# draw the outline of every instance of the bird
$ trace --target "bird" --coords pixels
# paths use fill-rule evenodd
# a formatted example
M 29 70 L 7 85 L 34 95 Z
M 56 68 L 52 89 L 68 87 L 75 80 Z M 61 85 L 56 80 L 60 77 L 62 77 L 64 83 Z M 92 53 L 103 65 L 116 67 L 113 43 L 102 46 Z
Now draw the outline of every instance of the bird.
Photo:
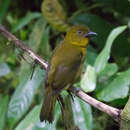
M 54 113 L 56 102 L 60 96 L 61 91 L 64 90 L 69 90 L 69 89 L 74 83 L 78 81 L 82 72 L 82 68 L 85 58 L 87 50 L 87 46 L 90 40 L 90 38 L 97 35 L 95 32 L 89 31 L 91 30 L 87 27 L 83 25 L 75 25 L 71 27 L 66 34 L 63 40 L 54 50 L 47 69 L 46 74 L 45 82 L 44 97 L 42 106 L 40 114 L 40 121 L 47 121 L 50 123 L 52 123 L 54 119 Z

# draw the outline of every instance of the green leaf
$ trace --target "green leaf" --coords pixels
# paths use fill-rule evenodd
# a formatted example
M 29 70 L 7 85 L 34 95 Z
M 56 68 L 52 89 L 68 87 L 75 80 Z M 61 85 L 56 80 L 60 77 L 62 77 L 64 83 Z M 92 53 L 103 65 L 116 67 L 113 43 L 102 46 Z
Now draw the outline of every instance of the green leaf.
M 97 56 L 98 55 L 94 52 L 93 51 L 87 50 L 86 62 L 91 65 L 93 65 Z
M 28 24 L 34 19 L 39 18 L 41 15 L 41 13 L 35 12 L 31 13 L 33 12 L 29 13 L 20 20 L 18 22 L 13 28 L 12 31 L 14 33 L 18 31 Z
M 6 115 L 8 106 L 8 102 L 9 98 L 8 96 L 1 96 L 0 94 L 0 130 L 4 130 L 4 128 L 6 121 L 5 123 L 6 119 Z
M 117 64 L 113 63 L 108 63 L 110 64 L 107 64 L 103 71 L 99 74 L 98 79 L 99 82 L 103 82 L 115 74 L 118 70 L 118 68 Z
M 50 58 L 51 54 L 51 48 L 49 42 L 50 28 L 48 25 L 43 33 L 43 37 L 42 37 L 40 46 L 42 46 L 40 49 L 41 53 L 44 57 L 45 60 L 48 60 Z
M 30 129 L 31 130 L 32 128 L 35 124 L 35 123 L 39 121 L 39 115 L 41 107 L 40 105 L 35 107 L 34 107 L 32 111 L 30 112 L 29 113 L 18 125 L 15 129 L 16 130 L 23 130 Z
M 119 13 L 119 15 L 124 16 L 122 17 L 129 16 L 130 18 L 130 10 L 129 12 L 130 8 L 130 1 L 128 0 L 113 0 L 115 1 L 111 0 L 97 0 L 95 1 L 101 4 L 102 3 L 106 5 L 105 7 L 112 9 L 109 11 L 113 10 L 113 14 L 115 12 L 117 12 Z
M 94 67 L 95 65 L 95 69 L 98 74 L 102 71 L 103 71 L 107 63 L 110 56 L 111 48 L 113 42 L 119 34 L 120 34 L 128 27 L 126 26 L 122 26 L 118 27 L 113 30 L 112 31 L 108 37 L 107 42 L 106 40 L 106 44 L 104 48 L 101 52 L 96 59 L 95 63 Z
M 0 77 L 7 75 L 10 71 L 10 69 L 8 65 L 6 63 L 0 62 Z
M 108 102 L 112 101 L 116 99 L 124 98 L 128 95 L 130 82 L 130 69 L 126 70 L 128 71 L 122 72 L 118 75 L 120 76 L 118 76 L 107 86 L 99 92 L 97 94 L 98 99 L 104 101 Z
M 11 0 L 5 0 L 0 3 L 1 4 L 0 7 L 0 23 L 2 23 L 3 18 L 5 15 L 8 9 L 11 2 Z
M 59 106 L 57 103 L 56 105 L 55 118 L 53 124 L 49 124 L 48 122 L 40 122 L 40 117 L 39 119 L 40 115 L 41 105 L 39 105 L 33 108 L 33 110 L 19 123 L 15 129 L 16 130 L 29 130 L 27 129 L 32 130 L 45 130 L 43 129 L 48 130 L 54 130 L 55 128 L 56 122 L 58 118 L 60 113 L 59 112 Z
M 81 83 L 80 81 L 81 87 L 83 90 L 83 91 L 87 92 L 91 92 L 95 90 L 96 86 L 96 75 L 95 68 L 89 65 L 88 65 L 85 73 L 82 78 Z
M 18 86 L 15 91 L 15 92 L 12 97 L 9 104 L 8 114 L 9 122 L 11 126 L 12 127 L 25 113 L 28 109 L 31 104 L 35 93 L 38 88 L 42 82 L 45 74 L 44 71 L 39 68 L 36 68 L 34 73 L 32 79 L 29 78 L 31 78 L 30 71 L 25 73 L 24 74 L 23 78 Z
M 86 64 L 84 66 L 88 65 L 88 64 L 93 66 L 95 62 L 97 55 L 96 51 L 92 46 L 88 45 L 87 49 L 87 53 L 84 64 Z M 86 68 L 86 67 L 85 66 L 85 68 Z
M 74 114 L 74 118 L 75 124 L 80 128 L 78 129 L 85 130 L 92 130 L 92 118 L 91 107 L 87 104 L 86 103 L 84 104 L 76 97 L 73 104 L 72 103 L 72 107 Z
M 42 40 L 44 36 L 43 34 L 45 33 L 47 29 L 46 28 L 47 23 L 44 19 L 43 17 L 40 17 L 36 22 L 29 37 L 29 39 L 27 43 L 30 48 L 36 52 L 39 51 L 40 46 L 42 42 Z M 29 69 L 30 71 L 30 68 L 29 63 L 28 65 L 26 61 L 27 61 L 28 61 L 31 65 L 33 61 L 34 62 L 27 53 L 24 53 L 23 55 L 25 59 L 27 60 L 25 61 L 22 60 L 21 64 L 20 73 L 21 71 L 20 78 L 23 78 L 24 73 L 28 71 Z
M 28 44 L 31 48 L 32 49 L 37 52 L 37 51 L 39 48 L 41 41 L 42 43 L 42 38 L 45 36 L 43 34 L 45 33 L 46 29 L 47 22 L 46 21 L 43 17 L 40 17 L 36 22 L 33 29 L 31 35 L 30 33 Z
M 87 130 L 93 130 L 93 123 L 92 114 L 92 110 L 90 105 L 80 100 L 79 99 L 80 103 L 83 113 L 84 118 L 86 123 L 85 122 Z

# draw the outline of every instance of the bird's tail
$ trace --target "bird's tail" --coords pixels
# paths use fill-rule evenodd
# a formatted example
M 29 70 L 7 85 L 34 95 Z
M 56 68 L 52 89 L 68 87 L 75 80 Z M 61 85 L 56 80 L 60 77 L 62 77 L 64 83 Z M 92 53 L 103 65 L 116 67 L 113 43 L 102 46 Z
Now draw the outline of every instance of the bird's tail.
M 52 93 L 53 90 L 49 87 L 48 86 L 45 90 L 43 103 L 42 106 L 40 114 L 40 120 L 43 121 L 48 121 L 49 123 L 53 123 L 52 122 L 54 118 L 54 111 L 56 102 L 57 96 Z

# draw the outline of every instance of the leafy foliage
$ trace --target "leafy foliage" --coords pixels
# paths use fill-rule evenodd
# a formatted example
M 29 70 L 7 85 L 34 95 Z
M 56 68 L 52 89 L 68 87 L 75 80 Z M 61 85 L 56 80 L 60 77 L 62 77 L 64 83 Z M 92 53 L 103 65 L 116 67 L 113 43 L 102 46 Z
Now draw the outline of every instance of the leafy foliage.
M 10 71 L 10 69 L 6 63 L 0 63 L 0 77 L 7 75 Z
M 0 113 L 1 117 L 0 122 L 1 126 L 0 124 L 0 130 L 4 129 L 4 126 L 6 122 L 6 115 L 8 103 L 8 98 L 9 100 L 8 95 L 6 96 L 1 96 L 0 94 L 0 103 L 1 101 L 0 109 Z
M 34 96 L 35 91 L 37 90 L 40 85 L 41 81 L 42 82 L 44 75 L 44 71 L 40 70 L 41 69 L 36 69 L 36 70 L 33 75 L 32 79 L 30 79 L 30 74 L 26 73 L 24 73 L 24 77 L 17 88 L 10 101 L 8 109 L 8 114 L 9 122 L 11 119 L 11 127 L 13 122 L 14 123 L 20 119 L 28 109 L 32 102 L 32 100 Z
M 37 0 L 31 1 L 27 0 L 10 2 L 12 0 L 0 0 L 0 23 L 5 26 L 27 45 L 47 61 L 49 60 L 53 50 L 60 42 L 63 38 L 64 33 L 71 26 L 75 24 L 83 24 L 99 35 L 92 39 L 91 43 L 88 45 L 87 54 L 84 65 L 83 71 L 85 72 L 82 77 L 80 82 L 75 84 L 75 86 L 79 86 L 86 92 L 91 92 L 91 95 L 99 100 L 107 103 L 116 107 L 124 108 L 124 106 L 127 102 L 129 93 L 130 79 L 130 46 L 130 23 L 130 2 L 125 0 L 92 0 L 88 1 L 82 0 L 57 0 L 58 7 L 63 11 L 58 12 L 59 10 L 55 4 L 51 10 L 49 5 L 47 9 L 51 11 L 51 15 L 41 11 L 45 10 L 41 7 L 43 3 Z M 34 130 L 64 129 L 63 121 L 60 117 L 61 113 L 59 104 L 57 103 L 55 110 L 55 119 L 53 124 L 41 123 L 39 119 L 39 116 L 43 95 L 42 87 L 44 86 L 45 71 L 40 68 L 40 66 L 36 66 L 35 63 L 28 55 L 17 48 L 12 46 L 10 41 L 5 40 L 0 34 L 0 108 L 0 130 L 23 130 L 27 129 Z M 73 112 L 71 112 L 74 123 L 74 125 L 83 130 L 93 130 L 115 129 L 118 125 L 119 130 L 119 125 L 112 122 L 106 115 L 102 114 L 94 108 L 80 100 L 76 97 L 72 103 L 71 102 Z M 35 66 L 34 72 L 31 80 L 31 75 L 34 65 Z M 25 58 L 23 59 L 18 59 L 19 55 Z M 63 97 L 67 97 L 63 91 Z M 51 5 L 56 3 L 52 0 Z
M 110 56 L 111 47 L 113 42 L 117 36 L 127 28 L 126 26 L 121 26 L 123 27 L 119 27 L 113 30 L 109 36 L 106 42 L 106 44 L 104 48 L 101 53 L 100 53 L 96 59 L 95 64 L 95 66 L 94 64 L 97 73 L 99 73 L 103 70 L 104 70 L 105 67 Z

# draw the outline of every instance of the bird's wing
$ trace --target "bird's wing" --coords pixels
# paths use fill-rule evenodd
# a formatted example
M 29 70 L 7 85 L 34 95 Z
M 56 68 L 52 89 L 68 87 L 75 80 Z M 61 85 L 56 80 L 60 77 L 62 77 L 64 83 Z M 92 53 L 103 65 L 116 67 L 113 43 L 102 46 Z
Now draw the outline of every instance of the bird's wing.
M 68 61 L 63 61 L 67 59 L 65 58 L 64 57 L 61 61 L 61 63 L 59 63 L 53 67 L 53 63 L 50 67 L 48 73 L 48 77 L 49 83 L 51 83 L 52 88 L 54 88 L 56 90 L 60 90 L 64 88 L 65 87 L 67 86 L 65 85 L 71 84 L 73 83 L 80 67 L 82 58 L 82 53 L 80 53 L 72 56 L 74 57 L 68 60 L 70 61 L 66 60 Z M 68 58 L 70 58 L 69 56 Z

